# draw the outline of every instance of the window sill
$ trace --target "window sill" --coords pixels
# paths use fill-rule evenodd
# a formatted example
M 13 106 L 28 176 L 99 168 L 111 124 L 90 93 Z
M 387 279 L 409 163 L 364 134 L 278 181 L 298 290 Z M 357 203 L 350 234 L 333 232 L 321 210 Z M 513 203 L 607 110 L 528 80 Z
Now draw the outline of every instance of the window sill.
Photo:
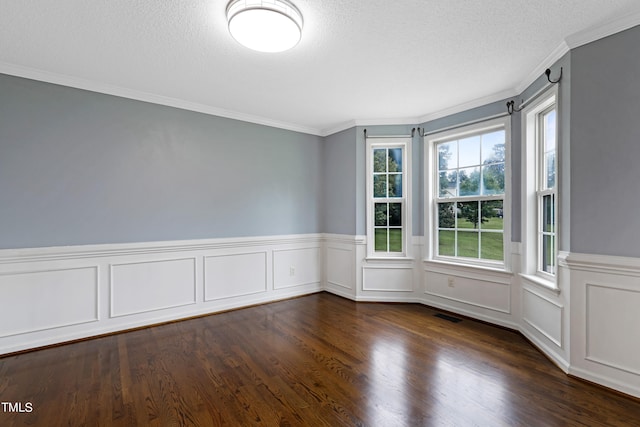
M 447 260 L 435 259 L 423 259 L 424 271 L 434 273 L 461 276 L 482 280 L 491 281 L 504 284 L 510 284 L 513 279 L 513 273 L 500 266 L 490 266 L 467 263 L 460 263 Z
M 367 256 L 364 261 L 371 262 L 386 262 L 390 261 L 407 262 L 411 262 L 415 261 L 415 258 L 411 257 L 392 257 L 372 256 Z
M 546 290 L 554 293 L 559 296 L 560 290 L 557 286 L 555 282 L 546 279 L 536 275 L 528 274 L 520 274 L 520 276 L 528 282 L 537 286 L 541 287 Z
M 505 267 L 497 265 L 496 266 L 485 264 L 481 264 L 454 261 L 446 259 L 425 259 L 422 261 L 426 264 L 438 265 L 450 267 L 459 267 L 475 269 L 491 272 L 509 274 L 513 273 L 505 268 Z

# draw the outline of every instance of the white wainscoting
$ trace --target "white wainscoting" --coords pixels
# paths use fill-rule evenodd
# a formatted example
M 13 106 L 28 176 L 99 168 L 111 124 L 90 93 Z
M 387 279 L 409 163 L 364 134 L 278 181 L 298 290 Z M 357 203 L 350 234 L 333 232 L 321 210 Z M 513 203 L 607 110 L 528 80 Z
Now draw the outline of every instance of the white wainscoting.
M 513 299 L 513 274 L 503 271 L 456 265 L 435 261 L 424 261 L 424 303 L 436 307 L 515 329 L 519 328 L 514 318 L 512 305 Z
M 327 257 L 327 283 L 333 285 L 347 289 L 352 290 L 354 289 L 354 281 L 353 277 L 354 271 L 354 259 L 353 250 L 349 248 L 340 248 L 328 246 L 326 249 Z
M 9 336 L 29 333 L 97 321 L 99 300 L 98 295 L 98 266 L 41 270 L 36 268 L 32 270 L 5 271 L 0 274 L 0 338 Z M 50 303 L 57 299 L 57 304 Z
M 180 259 L 149 260 L 117 264 L 110 264 L 110 317 L 117 317 L 182 306 L 196 303 L 196 284 L 195 257 Z
M 395 265 L 368 265 L 363 267 L 363 278 L 362 291 L 393 292 L 414 292 L 413 275 L 413 265 Z
M 325 254 L 324 258 L 325 262 L 324 266 L 325 280 L 324 286 L 327 291 L 347 298 L 355 300 L 357 291 L 356 286 L 356 262 L 358 247 L 364 247 L 364 236 L 357 236 L 330 234 L 325 234 L 324 238 Z
M 557 279 L 557 287 L 535 275 L 525 274 L 517 275 L 521 292 L 522 311 L 520 327 L 520 332 L 562 369 L 565 373 L 569 371 L 569 350 L 570 314 L 569 299 L 570 295 L 569 278 L 569 273 L 566 263 L 567 252 L 560 252 L 559 257 Z
M 0 252 L 0 355 L 8 353 L 127 329 L 316 292 L 322 290 L 322 234 L 124 244 L 4 250 Z
M 538 291 L 524 285 L 523 290 L 523 311 L 522 318 L 527 324 L 545 337 L 558 347 L 563 347 L 563 306 L 550 298 L 541 295 Z
M 253 253 L 240 253 L 206 256 L 204 258 L 204 301 L 210 301 L 231 298 L 268 292 L 267 264 L 268 252 L 262 251 Z
M 595 362 L 640 376 L 640 314 L 640 288 L 634 289 L 620 285 L 600 284 L 586 282 L 586 359 Z M 615 306 L 615 310 L 610 309 Z
M 289 249 L 279 249 L 273 251 L 273 277 L 274 289 L 280 289 L 296 287 L 306 285 L 321 283 L 321 248 L 317 245 L 316 247 Z
M 571 293 L 571 373 L 640 398 L 640 259 L 570 253 L 566 261 L 570 271 Z

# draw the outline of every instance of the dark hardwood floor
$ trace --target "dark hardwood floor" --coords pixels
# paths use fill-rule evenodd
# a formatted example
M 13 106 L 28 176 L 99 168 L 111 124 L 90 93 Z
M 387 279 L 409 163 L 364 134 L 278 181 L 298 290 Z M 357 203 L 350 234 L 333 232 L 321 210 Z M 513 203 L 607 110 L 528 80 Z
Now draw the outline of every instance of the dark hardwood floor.
M 566 376 L 517 333 L 467 319 L 457 323 L 433 316 L 438 312 L 418 304 L 357 303 L 324 293 L 6 357 L 0 359 L 0 402 L 31 402 L 32 412 L 9 412 L 0 408 L 0 426 L 219 426 L 297 426 L 640 426 L 640 401 Z

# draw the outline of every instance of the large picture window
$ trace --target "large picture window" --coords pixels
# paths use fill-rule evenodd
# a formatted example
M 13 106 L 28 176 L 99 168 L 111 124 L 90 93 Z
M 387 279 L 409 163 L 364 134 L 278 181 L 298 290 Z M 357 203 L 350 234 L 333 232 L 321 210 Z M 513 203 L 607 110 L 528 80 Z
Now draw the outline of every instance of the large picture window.
M 508 126 L 503 119 L 497 122 L 485 123 L 442 134 L 437 134 L 429 138 L 429 148 L 432 152 L 433 166 L 431 179 L 433 183 L 431 202 L 432 206 L 432 257 L 464 262 L 496 264 L 505 265 L 505 223 L 506 209 Z
M 408 158 L 409 144 L 410 140 L 406 138 L 368 138 L 367 143 L 367 164 L 368 220 L 369 256 L 390 257 L 396 257 L 407 256 L 410 236 L 408 223 L 410 216 L 408 198 L 410 180 Z

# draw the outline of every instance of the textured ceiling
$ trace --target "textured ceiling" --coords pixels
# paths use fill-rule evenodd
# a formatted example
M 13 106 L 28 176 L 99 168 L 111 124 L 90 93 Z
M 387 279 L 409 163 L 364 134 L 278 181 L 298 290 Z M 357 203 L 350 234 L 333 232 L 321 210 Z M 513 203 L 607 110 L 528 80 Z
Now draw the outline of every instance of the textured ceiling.
M 0 72 L 54 82 L 322 135 L 358 123 L 414 123 L 476 104 L 514 95 L 570 47 L 589 41 L 608 29 L 618 30 L 640 24 L 640 2 L 636 0 L 410 0 L 392 1 L 370 0 L 293 0 L 304 16 L 305 24 L 302 42 L 291 51 L 275 54 L 258 53 L 239 46 L 227 32 L 225 17 L 226 0 L 0 0 Z

